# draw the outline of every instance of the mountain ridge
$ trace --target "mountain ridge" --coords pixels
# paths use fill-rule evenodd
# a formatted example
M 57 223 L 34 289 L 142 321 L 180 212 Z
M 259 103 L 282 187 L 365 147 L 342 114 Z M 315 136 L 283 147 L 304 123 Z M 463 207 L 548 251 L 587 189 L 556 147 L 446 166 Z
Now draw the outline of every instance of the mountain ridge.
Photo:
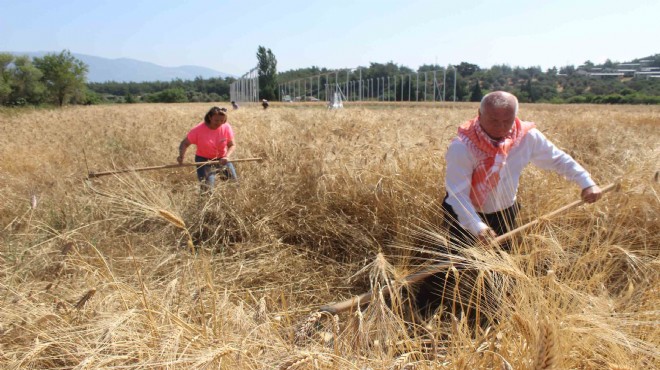
M 212 78 L 217 78 L 234 77 L 233 75 L 205 67 L 193 65 L 185 65 L 174 67 L 166 67 L 150 62 L 143 61 L 131 58 L 107 58 L 71 52 L 71 54 L 89 67 L 89 71 L 87 75 L 87 81 L 91 83 L 116 82 L 140 82 L 171 81 L 176 79 L 187 80 L 194 80 L 197 76 L 205 79 Z M 44 51 L 22 52 L 10 52 L 7 53 L 17 56 L 27 55 L 32 58 L 38 57 L 42 57 L 47 54 L 57 54 L 60 52 Z

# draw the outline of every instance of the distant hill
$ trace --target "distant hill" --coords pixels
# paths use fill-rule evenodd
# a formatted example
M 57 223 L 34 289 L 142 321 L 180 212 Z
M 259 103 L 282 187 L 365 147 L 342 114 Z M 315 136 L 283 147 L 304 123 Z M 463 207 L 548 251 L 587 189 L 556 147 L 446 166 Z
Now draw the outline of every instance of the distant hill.
M 188 65 L 176 67 L 165 67 L 153 63 L 127 58 L 112 59 L 82 54 L 72 53 L 74 57 L 80 60 L 89 66 L 89 71 L 87 76 L 88 82 L 105 82 L 109 81 L 124 82 L 136 82 L 169 81 L 176 79 L 188 80 L 192 80 L 199 76 L 205 79 L 212 78 L 218 78 L 233 77 L 230 74 L 199 66 Z M 27 55 L 31 57 L 42 57 L 49 53 L 60 53 L 58 52 L 8 52 L 14 55 Z

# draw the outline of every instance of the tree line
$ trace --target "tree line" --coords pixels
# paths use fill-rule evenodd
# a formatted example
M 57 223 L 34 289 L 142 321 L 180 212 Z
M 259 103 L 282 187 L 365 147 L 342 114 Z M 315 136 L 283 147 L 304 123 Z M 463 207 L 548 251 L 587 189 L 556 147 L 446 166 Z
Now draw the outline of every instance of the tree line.
M 314 78 L 318 78 L 321 86 L 337 81 L 341 85 L 347 80 L 374 80 L 397 76 L 398 89 L 389 89 L 377 96 L 381 100 L 416 100 L 415 91 L 424 91 L 424 83 L 430 86 L 428 91 L 433 88 L 432 72 L 436 71 L 437 84 L 444 85 L 438 89 L 436 100 L 454 101 L 454 86 L 457 101 L 480 101 L 483 95 L 489 91 L 502 90 L 515 94 L 521 102 L 542 103 L 593 103 L 616 104 L 660 104 L 660 78 L 625 78 L 611 77 L 599 78 L 581 74 L 575 66 L 555 67 L 543 71 L 540 67 L 513 67 L 506 65 L 497 65 L 484 69 L 474 64 L 463 62 L 446 70 L 445 80 L 442 75 L 443 67 L 438 65 L 422 65 L 416 70 L 390 62 L 384 64 L 371 62 L 369 66 L 349 71 L 334 71 L 314 66 L 280 73 L 277 78 L 282 82 L 306 79 L 311 79 L 310 85 L 319 86 Z M 651 60 L 649 67 L 660 67 L 660 54 L 642 59 Z M 584 64 L 592 68 L 608 68 L 607 64 L 598 66 L 588 61 Z M 421 78 L 417 81 L 414 74 L 424 75 L 425 71 L 428 82 Z
M 58 54 L 50 54 L 32 59 L 27 56 L 14 56 L 7 53 L 0 53 L 0 104 L 16 106 L 50 103 L 62 106 L 69 103 L 78 104 L 86 104 L 86 75 L 89 67 L 75 57 L 69 51 L 65 50 Z
M 59 53 L 48 54 L 42 57 L 14 56 L 7 53 L 0 53 L 0 104 L 7 106 L 54 104 L 59 106 L 70 104 L 134 103 L 139 102 L 204 102 L 229 101 L 230 86 L 236 79 L 232 77 L 186 80 L 143 82 L 86 82 L 88 66 L 73 56 L 67 49 Z M 516 94 L 521 102 L 631 104 L 660 104 L 660 78 L 595 78 L 579 73 L 579 69 L 573 66 L 555 67 L 543 71 L 540 67 L 513 67 L 506 65 L 496 65 L 489 68 L 481 68 L 475 64 L 463 62 L 448 70 L 443 83 L 445 96 L 437 95 L 436 100 L 454 101 L 454 86 L 457 101 L 479 101 L 487 91 L 504 90 Z M 256 54 L 261 98 L 275 101 L 278 97 L 278 83 L 318 76 L 322 85 L 336 78 L 338 82 L 346 81 L 346 70 L 333 76 L 334 71 L 315 66 L 277 73 L 277 61 L 271 49 L 259 46 Z M 353 81 L 359 78 L 363 80 L 402 76 L 442 70 L 440 65 L 422 65 L 416 70 L 390 62 L 386 63 L 374 63 L 348 72 L 348 78 Z M 403 89 L 388 90 L 382 100 L 406 100 L 406 93 L 410 97 L 409 88 L 419 87 L 418 82 L 403 78 Z M 660 53 L 653 56 L 632 60 L 633 64 L 641 59 L 650 60 L 649 67 L 660 67 Z M 589 61 L 583 64 L 588 67 L 613 68 L 616 64 L 608 60 L 603 65 L 597 65 Z
M 210 78 L 206 79 L 198 77 L 193 80 L 185 80 L 177 79 L 167 82 L 162 81 L 146 82 L 116 82 L 112 81 L 100 83 L 88 83 L 87 87 L 97 102 L 129 103 L 144 102 L 160 102 L 165 103 L 188 102 L 205 102 L 228 101 L 230 84 L 236 80 L 232 77 L 220 78 Z
M 225 101 L 229 99 L 229 86 L 235 79 L 231 77 L 187 80 L 176 79 L 171 81 L 139 82 L 119 82 L 111 81 L 100 83 L 87 82 L 88 66 L 73 56 L 69 50 L 63 50 L 62 52 L 47 54 L 42 57 L 17 56 L 7 53 L 0 53 L 0 105 L 13 106 L 52 104 L 59 106 L 67 104 L 87 104 L 151 102 L 204 102 Z

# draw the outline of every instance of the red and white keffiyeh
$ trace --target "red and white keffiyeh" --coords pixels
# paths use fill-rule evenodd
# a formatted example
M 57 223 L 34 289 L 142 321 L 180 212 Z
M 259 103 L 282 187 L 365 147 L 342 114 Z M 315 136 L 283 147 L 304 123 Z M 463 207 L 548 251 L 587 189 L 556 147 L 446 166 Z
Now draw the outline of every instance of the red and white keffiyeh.
M 535 123 L 522 121 L 516 117 L 515 122 L 511 130 L 507 136 L 501 140 L 497 142 L 493 140 L 484 132 L 479 123 L 479 116 L 459 126 L 458 136 L 467 146 L 476 157 L 478 161 L 477 167 L 473 173 L 471 183 L 470 199 L 475 206 L 480 209 L 484 203 L 488 194 L 498 185 L 500 178 L 500 171 L 506 163 L 506 159 L 511 149 L 518 145 L 529 130 L 535 127 Z

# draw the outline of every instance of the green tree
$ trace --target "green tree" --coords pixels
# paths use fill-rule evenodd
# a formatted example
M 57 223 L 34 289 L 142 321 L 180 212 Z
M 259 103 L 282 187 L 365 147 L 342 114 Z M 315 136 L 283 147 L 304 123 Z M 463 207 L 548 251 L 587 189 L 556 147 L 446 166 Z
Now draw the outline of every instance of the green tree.
M 575 73 L 576 69 L 573 65 L 566 65 L 568 66 L 564 66 L 559 69 L 559 74 L 571 76 L 572 75 Z
M 86 75 L 88 71 L 88 66 L 81 61 L 77 59 L 67 50 L 63 50 L 60 54 L 48 54 L 41 58 L 34 58 L 34 65 L 42 71 L 43 75 L 42 80 L 46 87 L 46 91 L 50 98 L 54 101 L 61 107 L 70 100 L 73 96 L 82 96 L 85 92 Z
M 453 68 L 447 70 L 446 79 L 446 83 L 444 101 L 454 101 L 454 93 L 457 101 L 467 101 L 469 98 L 469 91 L 468 80 L 459 73 L 455 74 Z M 454 77 L 456 77 L 456 82 L 454 82 Z M 455 91 L 453 90 L 455 85 Z M 458 72 L 458 69 L 455 70 Z
M 534 102 L 536 101 L 536 97 L 535 90 L 532 83 L 532 79 L 528 77 L 525 84 L 524 91 L 526 94 L 529 102 Z
M 188 98 L 185 89 L 178 87 L 170 88 L 154 94 L 148 96 L 146 101 L 152 102 L 171 103 L 184 102 L 188 102 Z
M 8 100 L 11 93 L 11 75 L 8 67 L 14 59 L 13 55 L 6 53 L 0 53 L 0 104 L 5 104 Z
M 125 103 L 129 103 L 129 104 L 137 102 L 134 96 L 129 92 L 128 92 L 125 97 Z
M 277 61 L 271 50 L 259 45 L 257 55 L 258 63 L 259 94 L 261 99 L 274 100 L 277 98 Z
M 124 99 L 125 103 L 130 103 L 128 104 L 134 103 L 138 102 L 137 101 L 132 93 L 128 87 L 125 88 Z
M 99 94 L 87 88 L 82 99 L 81 103 L 85 105 L 93 105 L 102 103 L 103 99 Z
M 461 62 L 459 65 L 455 66 L 459 74 L 463 77 L 468 77 L 475 73 L 476 72 L 480 71 L 480 67 L 474 64 L 469 63 L 465 62 Z
M 10 100 L 14 103 L 22 102 L 23 103 L 39 104 L 45 91 L 45 87 L 41 81 L 43 74 L 32 62 L 29 56 L 20 56 L 15 58 L 11 84 L 12 88 L 11 98 Z
M 589 60 L 588 60 L 583 63 L 583 67 L 586 69 L 590 69 L 595 67 L 595 64 Z
M 480 102 L 483 97 L 483 94 L 480 85 L 479 81 L 477 80 L 472 90 L 470 97 L 470 101 L 473 102 Z

